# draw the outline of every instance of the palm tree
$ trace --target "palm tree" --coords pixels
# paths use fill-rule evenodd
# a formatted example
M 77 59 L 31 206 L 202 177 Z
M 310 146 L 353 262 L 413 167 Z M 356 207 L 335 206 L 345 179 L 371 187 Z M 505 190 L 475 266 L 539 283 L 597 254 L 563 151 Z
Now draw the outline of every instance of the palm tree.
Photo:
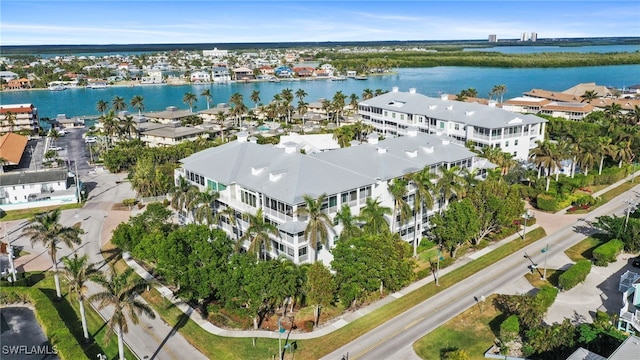
M 333 133 L 333 139 L 337 140 L 341 148 L 348 147 L 350 146 L 350 142 L 354 139 L 353 127 L 344 126 L 342 127 L 336 128 Z
M 242 115 L 246 112 L 246 107 L 244 103 L 243 96 L 242 94 L 236 92 L 236 93 L 232 94 L 230 98 L 230 103 L 234 105 L 232 111 L 231 109 L 231 114 L 233 115 L 237 122 L 238 126 L 242 125 L 241 124 L 241 119 Z
M 408 180 L 404 178 L 396 178 L 388 183 L 388 190 L 392 198 L 394 203 L 392 221 L 392 233 L 396 233 L 396 225 L 398 215 L 399 217 L 399 224 L 401 225 L 405 224 L 411 213 L 411 209 L 409 205 L 404 198 L 408 192 L 407 186 L 408 184 Z
M 596 147 L 595 143 L 589 139 L 584 139 L 576 143 L 576 152 L 578 160 L 581 166 L 584 170 L 585 175 L 587 175 L 590 168 L 594 165 L 596 161 L 596 157 L 595 155 L 596 151 L 595 147 Z
M 336 112 L 336 126 L 339 126 L 339 121 L 343 114 L 345 105 L 345 101 L 348 97 L 341 92 L 343 91 L 337 91 L 334 95 L 333 99 L 332 104 Z
M 549 191 L 550 179 L 552 171 L 561 167 L 561 161 L 560 152 L 557 150 L 555 145 L 547 140 L 543 141 L 538 140 L 536 143 L 536 147 L 530 150 L 529 156 L 539 169 L 538 178 L 542 169 L 545 169 L 546 177 L 546 184 L 545 191 Z
M 582 96 L 581 97 L 581 102 L 586 102 L 591 103 L 593 100 L 598 98 L 598 96 L 595 90 L 586 90 Z
M 632 151 L 631 146 L 631 141 L 620 141 L 613 145 L 610 154 L 614 159 L 619 161 L 619 168 L 623 167 L 622 166 L 623 162 L 631 162 L 634 157 L 633 149 Z
M 258 260 L 260 259 L 260 255 L 265 249 L 265 254 L 264 258 L 266 259 L 266 251 L 271 251 L 271 242 L 269 234 L 273 234 L 276 238 L 279 234 L 277 227 L 271 223 L 265 221 L 262 209 L 258 209 L 256 215 L 249 214 L 245 214 L 248 220 L 249 225 L 243 236 L 239 240 L 236 244 L 237 247 L 241 246 L 244 241 L 250 241 L 250 244 L 247 250 L 252 253 L 255 253 Z
M 358 107 L 358 100 L 359 100 L 358 96 L 354 93 L 353 93 L 349 96 L 349 100 L 350 112 L 351 114 L 356 113 L 357 113 Z
M 5 121 L 8 125 L 11 133 L 13 131 L 15 125 L 15 121 L 17 120 L 17 115 L 10 111 L 6 111 L 4 115 L 4 119 Z
M 440 173 L 440 177 L 436 183 L 435 187 L 440 194 L 440 198 L 444 200 L 444 206 L 446 207 L 451 199 L 458 196 L 464 192 L 463 183 L 463 179 L 460 174 L 460 169 L 457 165 L 449 168 L 442 166 L 439 169 Z
M 93 264 L 89 263 L 87 255 L 79 257 L 75 252 L 73 258 L 67 257 L 62 258 L 62 261 L 65 266 L 62 271 L 66 275 L 71 293 L 75 293 L 77 299 L 79 303 L 82 327 L 85 340 L 88 341 L 89 337 L 86 319 L 84 304 L 85 297 L 87 290 L 86 282 L 93 276 L 98 273 Z
M 70 248 L 81 243 L 79 235 L 83 233 L 82 229 L 78 227 L 67 227 L 60 224 L 60 218 L 61 212 L 59 208 L 42 214 L 36 215 L 29 220 L 28 224 L 23 230 L 23 234 L 30 238 L 32 246 L 39 242 L 48 249 L 53 266 L 54 278 L 56 289 L 56 294 L 58 298 L 62 298 L 60 287 L 57 256 L 58 246 L 60 243 Z
M 596 146 L 596 152 L 600 159 L 599 164 L 599 170 L 598 174 L 601 176 L 604 163 L 605 156 L 610 156 L 614 150 L 614 146 L 610 137 L 603 136 L 598 138 L 595 144 Z
M 342 224 L 342 230 L 339 236 L 339 240 L 343 241 L 360 236 L 362 232 L 357 223 L 357 218 L 352 215 L 350 207 L 346 204 L 344 204 L 339 212 L 338 211 L 335 217 L 336 221 L 340 224 Z
M 212 95 L 210 91 L 210 89 L 205 89 L 200 95 L 204 97 L 205 97 L 207 105 L 207 109 L 210 109 L 210 104 L 212 100 Z
M 620 118 L 621 117 L 623 108 L 622 107 L 619 103 L 612 103 L 609 105 L 605 106 L 604 111 L 606 118 L 612 121 L 613 122 L 617 122 Z
M 314 254 L 314 261 L 317 261 L 317 249 L 320 244 L 327 248 L 329 247 L 329 232 L 333 230 L 331 223 L 331 220 L 326 212 L 324 211 L 325 201 L 327 201 L 326 194 L 322 194 L 315 201 L 311 196 L 307 195 L 303 197 L 305 205 L 297 209 L 297 215 L 309 217 L 305 231 L 305 237 Z
M 130 101 L 131 106 L 138 111 L 140 117 L 141 114 L 141 111 L 144 110 L 144 98 L 140 95 L 135 95 Z
M 197 222 L 201 224 L 205 222 L 209 227 L 215 223 L 215 218 L 213 215 L 213 210 L 215 202 L 220 196 L 218 192 L 208 189 L 204 192 L 200 192 L 197 201 L 194 218 Z
M 193 104 L 198 101 L 196 95 L 190 92 L 186 92 L 188 93 L 185 93 L 182 100 L 183 102 L 184 103 L 189 105 L 190 112 L 193 112 Z
M 503 100 L 503 95 L 507 92 L 507 88 L 505 84 L 499 84 L 501 85 L 496 85 L 492 87 L 491 93 L 495 94 L 497 96 L 495 97 L 500 96 L 500 101 L 502 104 Z
M 119 96 L 115 96 L 112 100 L 112 106 L 114 111 L 116 112 L 123 111 L 127 109 L 127 105 L 124 98 Z
M 636 125 L 640 125 L 640 106 L 635 104 L 633 109 L 627 113 L 627 124 L 632 126 Z
M 101 112 L 104 117 L 106 111 L 109 107 L 109 103 L 108 102 L 103 100 L 99 100 L 96 105 L 96 109 L 100 112 Z
M 365 89 L 364 89 L 362 94 L 361 96 L 363 100 L 367 100 L 370 99 L 374 97 L 374 94 L 372 90 L 368 88 L 367 88 Z
M 178 184 L 173 189 L 173 193 L 171 203 L 172 207 L 176 210 L 184 213 L 186 221 L 191 220 L 190 216 L 193 209 L 197 206 L 200 192 L 197 186 L 192 184 L 183 177 L 181 175 L 178 180 Z
M 110 146 L 115 135 L 120 132 L 118 125 L 118 119 L 114 111 L 115 110 L 110 110 L 107 114 L 101 117 L 100 120 L 103 126 L 103 130 L 108 140 L 108 145 Z
M 216 115 L 216 120 L 217 122 L 220 126 L 220 131 L 221 141 L 224 142 L 224 133 L 225 123 L 227 116 L 226 112 L 224 111 L 219 111 Z
M 131 140 L 132 134 L 137 134 L 136 121 L 135 123 L 133 116 L 129 115 L 125 115 L 123 119 L 120 119 L 120 125 L 119 127 L 122 132 L 122 133 L 127 134 L 129 140 L 130 138 Z
M 414 217 L 414 230 L 413 253 L 414 257 L 417 256 L 417 248 L 419 244 L 417 222 L 418 211 L 420 214 L 420 218 L 423 218 L 424 209 L 432 209 L 434 205 L 434 199 L 432 193 L 434 186 L 434 181 L 438 177 L 427 168 L 415 173 L 409 174 L 408 179 L 414 188 L 414 201 L 413 205 Z
M 281 91 L 283 102 L 283 106 L 285 111 L 286 117 L 286 122 L 289 123 L 291 122 L 291 104 L 294 98 L 294 96 L 292 90 L 288 88 L 286 88 Z
M 309 94 L 303 89 L 301 88 L 297 90 L 296 89 L 295 96 L 300 100 L 298 101 L 303 102 L 305 97 Z
M 253 90 L 250 96 L 250 100 L 255 103 L 255 108 L 257 108 L 260 101 L 260 91 L 258 90 Z
M 360 213 L 356 220 L 364 222 L 363 231 L 367 234 L 389 234 L 389 224 L 384 215 L 391 215 L 393 211 L 389 208 L 380 206 L 380 200 L 371 198 L 366 198 L 366 204 L 360 211 Z
M 104 291 L 91 295 L 88 300 L 98 302 L 98 309 L 102 309 L 106 307 L 113 307 L 113 313 L 111 317 L 107 322 L 107 331 L 104 337 L 108 337 L 112 332 L 116 334 L 118 340 L 119 360 L 125 360 L 123 335 L 128 332 L 128 324 L 126 314 L 134 324 L 139 324 L 139 314 L 144 314 L 154 320 L 155 315 L 151 307 L 137 297 L 140 292 L 144 291 L 148 284 L 134 273 L 132 268 L 127 268 L 124 272 L 119 275 L 115 274 L 113 270 L 108 278 L 102 274 L 92 278 L 93 281 L 104 288 Z

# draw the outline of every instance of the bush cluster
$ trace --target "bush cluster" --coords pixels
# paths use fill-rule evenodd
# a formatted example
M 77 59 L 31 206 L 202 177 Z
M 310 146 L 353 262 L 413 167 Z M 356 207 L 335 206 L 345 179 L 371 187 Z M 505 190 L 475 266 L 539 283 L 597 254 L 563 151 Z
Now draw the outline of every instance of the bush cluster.
M 593 252 L 594 262 L 596 266 L 606 266 L 610 263 L 615 261 L 617 256 L 623 250 L 624 246 L 623 241 L 617 239 L 613 239 L 597 247 Z
M 573 265 L 559 277 L 559 284 L 560 288 L 564 290 L 568 290 L 574 287 L 585 280 L 590 271 L 592 266 L 591 261 L 584 259 L 579 261 Z
M 540 210 L 553 212 L 558 211 L 571 205 L 574 199 L 574 197 L 561 194 L 556 194 L 542 193 L 537 196 L 536 200 L 537 206 Z
M 552 305 L 556 298 L 558 293 L 558 289 L 552 286 L 548 285 L 543 285 L 535 296 L 537 302 L 539 302 L 541 307 L 546 310 Z
M 516 339 L 520 332 L 520 322 L 518 316 L 514 314 L 510 316 L 500 324 L 500 340 L 503 344 L 508 343 Z

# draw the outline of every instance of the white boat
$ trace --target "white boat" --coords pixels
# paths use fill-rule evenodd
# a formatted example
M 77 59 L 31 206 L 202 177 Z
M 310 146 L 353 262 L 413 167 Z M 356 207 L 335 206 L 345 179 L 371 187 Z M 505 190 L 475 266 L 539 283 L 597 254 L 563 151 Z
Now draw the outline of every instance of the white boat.
M 347 78 L 344 76 L 334 76 L 330 78 L 332 82 L 333 81 L 345 81 Z
M 66 90 L 66 87 L 63 85 L 51 85 L 47 88 L 51 91 L 61 91 Z
M 108 85 L 105 83 L 91 83 L 86 86 L 86 87 L 90 89 L 103 89 L 107 88 Z
M 365 75 L 358 75 L 360 76 L 355 76 L 354 79 L 357 80 L 366 80 L 369 78 Z

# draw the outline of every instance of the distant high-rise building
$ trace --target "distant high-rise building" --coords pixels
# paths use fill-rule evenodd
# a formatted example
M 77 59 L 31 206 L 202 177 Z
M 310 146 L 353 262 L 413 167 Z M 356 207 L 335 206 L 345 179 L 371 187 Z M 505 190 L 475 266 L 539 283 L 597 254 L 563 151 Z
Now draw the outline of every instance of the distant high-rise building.
M 528 40 L 527 37 L 527 33 L 523 33 L 525 32 L 521 33 L 520 41 L 523 42 Z
M 530 41 L 532 42 L 536 42 L 537 40 L 537 34 L 536 32 L 532 32 L 531 34 Z
M 495 34 L 489 34 L 488 38 L 488 42 L 497 42 L 497 35 Z

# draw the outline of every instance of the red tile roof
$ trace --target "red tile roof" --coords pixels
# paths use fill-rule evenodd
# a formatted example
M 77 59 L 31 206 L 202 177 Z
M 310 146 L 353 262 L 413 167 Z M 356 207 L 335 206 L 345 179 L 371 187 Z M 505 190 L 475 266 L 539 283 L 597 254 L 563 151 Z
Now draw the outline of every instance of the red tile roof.
M 13 133 L 7 133 L 0 137 L 0 157 L 7 161 L 11 165 L 15 165 L 19 163 L 28 142 L 28 138 L 24 136 Z

